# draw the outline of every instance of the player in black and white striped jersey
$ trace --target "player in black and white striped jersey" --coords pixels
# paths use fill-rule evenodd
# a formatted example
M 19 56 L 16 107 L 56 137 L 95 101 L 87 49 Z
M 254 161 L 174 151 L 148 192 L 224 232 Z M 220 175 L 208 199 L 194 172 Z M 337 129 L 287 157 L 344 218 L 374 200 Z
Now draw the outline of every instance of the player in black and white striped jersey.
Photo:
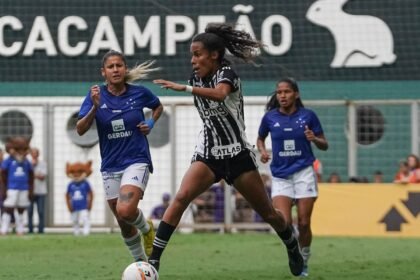
M 240 79 L 225 58 L 226 48 L 233 55 L 246 61 L 252 60 L 261 43 L 251 38 L 248 33 L 236 30 L 229 24 L 209 24 L 204 33 L 197 34 L 193 39 L 190 48 L 192 59 L 193 74 L 187 86 L 161 79 L 153 81 L 163 88 L 188 92 L 194 96 L 194 103 L 203 121 L 203 125 L 191 164 L 182 181 L 181 186 L 174 199 L 166 211 L 158 228 L 149 262 L 158 269 L 161 255 L 180 220 L 183 213 L 190 203 L 213 184 L 221 179 L 225 179 L 228 184 L 232 184 L 250 203 L 265 221 L 271 225 L 286 245 L 289 257 L 289 264 L 292 274 L 297 276 L 302 272 L 303 262 L 298 243 L 291 228 L 287 225 L 283 216 L 274 209 L 266 193 L 264 185 L 258 172 L 254 154 L 245 136 L 245 130 L 242 92 Z

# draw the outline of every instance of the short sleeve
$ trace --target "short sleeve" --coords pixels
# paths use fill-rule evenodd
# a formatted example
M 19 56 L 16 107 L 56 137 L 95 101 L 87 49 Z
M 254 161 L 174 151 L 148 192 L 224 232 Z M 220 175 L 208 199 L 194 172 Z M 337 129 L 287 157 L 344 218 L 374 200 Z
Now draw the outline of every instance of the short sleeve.
M 90 91 L 89 91 L 82 104 L 79 111 L 78 118 L 79 119 L 81 119 L 86 116 L 91 109 L 93 105 L 93 103 L 90 97 Z
M 234 91 L 238 90 L 240 86 L 240 80 L 238 76 L 234 70 L 229 66 L 224 66 L 217 74 L 217 84 L 222 83 L 226 83 L 230 84 L 233 88 Z
M 265 114 L 261 121 L 260 126 L 258 132 L 259 137 L 263 139 L 264 139 L 268 136 L 269 130 L 269 128 L 267 114 Z

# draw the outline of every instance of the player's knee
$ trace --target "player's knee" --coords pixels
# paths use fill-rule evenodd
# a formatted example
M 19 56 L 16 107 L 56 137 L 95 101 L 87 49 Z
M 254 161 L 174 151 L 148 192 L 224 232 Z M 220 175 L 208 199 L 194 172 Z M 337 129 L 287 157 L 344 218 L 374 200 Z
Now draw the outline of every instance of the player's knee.
M 131 206 L 127 204 L 119 205 L 118 203 L 116 209 L 118 217 L 121 219 L 125 221 L 130 221 L 136 218 L 136 208 Z
M 298 228 L 299 232 L 306 232 L 310 230 L 310 221 L 308 220 L 301 220 L 303 221 L 298 221 Z
M 178 207 L 186 209 L 190 203 L 191 202 L 191 198 L 189 196 L 187 192 L 178 192 L 173 202 L 176 207 Z

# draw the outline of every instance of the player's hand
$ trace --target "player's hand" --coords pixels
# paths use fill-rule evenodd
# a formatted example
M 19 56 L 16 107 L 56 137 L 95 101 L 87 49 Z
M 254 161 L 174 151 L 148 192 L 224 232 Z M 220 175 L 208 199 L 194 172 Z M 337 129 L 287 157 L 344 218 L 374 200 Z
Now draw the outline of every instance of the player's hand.
M 100 97 L 100 89 L 99 85 L 95 85 L 93 86 L 92 86 L 90 90 L 91 90 L 91 95 L 90 93 L 91 99 L 92 101 L 96 109 L 97 108 L 99 107 Z
M 161 79 L 157 79 L 152 82 L 161 86 L 161 88 L 167 89 L 171 89 L 177 91 L 185 91 L 186 87 L 186 85 L 174 83 L 174 82 L 169 81 Z
M 317 138 L 316 137 L 312 130 L 311 131 L 307 125 L 305 125 L 305 128 L 304 133 L 306 137 L 307 140 L 312 142 L 313 141 Z
M 154 121 L 153 119 L 149 119 L 145 121 L 137 125 L 137 126 L 142 134 L 144 135 L 148 135 L 153 127 L 154 127 Z
M 266 163 L 271 159 L 270 155 L 266 152 L 262 152 L 261 155 L 260 160 L 262 163 Z

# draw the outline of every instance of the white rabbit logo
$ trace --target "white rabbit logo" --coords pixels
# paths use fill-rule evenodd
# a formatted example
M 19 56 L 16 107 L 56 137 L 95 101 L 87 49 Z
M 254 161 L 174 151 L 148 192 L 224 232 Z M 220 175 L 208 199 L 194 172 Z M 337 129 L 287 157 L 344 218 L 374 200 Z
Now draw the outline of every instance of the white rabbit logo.
M 385 22 L 376 17 L 364 15 L 354 15 L 343 12 L 343 5 L 349 0 L 318 0 L 313 3 L 307 11 L 306 18 L 314 24 L 327 28 L 332 34 L 335 40 L 336 45 L 336 49 L 334 58 L 330 65 L 332 68 L 351 67 L 379 67 L 385 64 L 391 64 L 395 62 L 397 57 L 394 53 L 394 43 L 391 31 Z

